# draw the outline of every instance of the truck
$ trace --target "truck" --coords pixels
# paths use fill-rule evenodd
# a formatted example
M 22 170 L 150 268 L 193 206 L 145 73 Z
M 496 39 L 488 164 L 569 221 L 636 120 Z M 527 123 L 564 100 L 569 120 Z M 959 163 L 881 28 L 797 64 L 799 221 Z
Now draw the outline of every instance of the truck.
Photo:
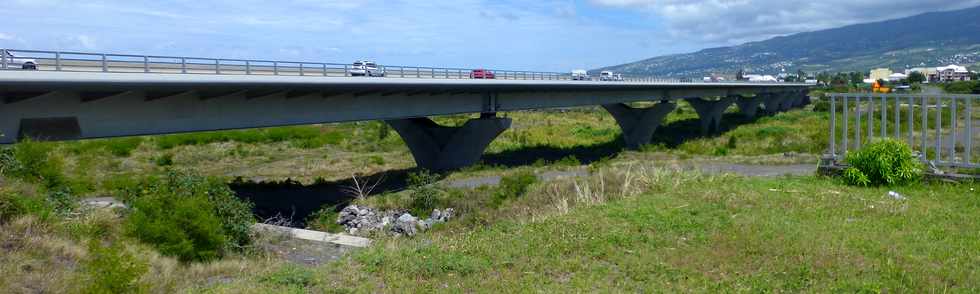
M 577 70 L 572 70 L 571 73 L 572 80 L 590 80 L 590 78 L 587 71 L 583 69 L 575 69 Z

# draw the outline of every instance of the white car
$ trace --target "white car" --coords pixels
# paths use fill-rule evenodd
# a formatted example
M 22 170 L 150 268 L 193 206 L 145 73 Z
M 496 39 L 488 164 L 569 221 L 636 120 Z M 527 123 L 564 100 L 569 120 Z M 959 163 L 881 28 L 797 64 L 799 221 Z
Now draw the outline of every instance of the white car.
M 27 58 L 21 58 L 14 55 L 7 50 L 3 50 L 0 54 L 2 54 L 3 61 L 5 62 L 6 68 L 20 68 L 26 70 L 37 70 L 38 66 L 36 60 Z
M 611 71 L 601 71 L 599 77 L 600 81 L 612 81 L 616 80 L 616 75 Z
M 372 61 L 355 61 L 352 65 L 349 71 L 351 76 L 363 76 L 380 77 L 384 77 L 385 75 L 384 69 Z

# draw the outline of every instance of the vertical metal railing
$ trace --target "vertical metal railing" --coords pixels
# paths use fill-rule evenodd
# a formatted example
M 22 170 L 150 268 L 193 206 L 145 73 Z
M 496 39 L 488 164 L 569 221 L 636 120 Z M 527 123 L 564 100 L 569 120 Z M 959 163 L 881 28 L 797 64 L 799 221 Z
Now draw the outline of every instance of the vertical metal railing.
M 835 93 L 826 95 L 830 106 L 829 140 L 828 155 L 835 160 L 843 160 L 847 153 L 871 142 L 876 138 L 891 138 L 906 142 L 924 160 L 938 166 L 979 168 L 978 160 L 973 157 L 975 142 L 980 140 L 980 136 L 974 127 L 976 123 L 980 123 L 980 114 L 973 112 L 974 104 L 980 104 L 980 95 L 930 94 L 877 94 L 855 93 Z

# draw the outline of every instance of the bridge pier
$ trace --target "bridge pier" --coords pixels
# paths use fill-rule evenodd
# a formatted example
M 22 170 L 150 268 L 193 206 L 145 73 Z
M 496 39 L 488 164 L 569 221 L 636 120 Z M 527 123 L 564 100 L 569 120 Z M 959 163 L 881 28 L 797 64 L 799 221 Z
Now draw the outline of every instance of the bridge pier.
M 457 169 L 476 164 L 486 148 L 497 136 L 510 127 L 512 120 L 508 118 L 497 118 L 494 113 L 483 113 L 480 118 L 470 120 L 460 127 L 452 127 L 442 126 L 427 118 L 414 118 L 390 120 L 386 121 L 393 129 L 397 131 L 408 146 L 418 166 L 433 171 L 444 171 Z
M 633 108 L 623 103 L 607 104 L 602 105 L 614 118 L 621 128 L 626 147 L 635 150 L 650 142 L 653 134 L 662 122 L 664 117 L 676 108 L 676 103 L 662 102 L 648 108 Z
M 757 114 L 759 107 L 762 103 L 764 99 L 761 95 L 757 95 L 752 97 L 739 96 L 735 101 L 742 115 L 748 118 L 754 118 Z
M 701 125 L 701 134 L 706 135 L 720 130 L 720 124 L 722 116 L 725 111 L 735 100 L 733 96 L 727 96 L 717 100 L 706 100 L 699 98 L 690 98 L 684 99 L 694 107 L 699 116 Z

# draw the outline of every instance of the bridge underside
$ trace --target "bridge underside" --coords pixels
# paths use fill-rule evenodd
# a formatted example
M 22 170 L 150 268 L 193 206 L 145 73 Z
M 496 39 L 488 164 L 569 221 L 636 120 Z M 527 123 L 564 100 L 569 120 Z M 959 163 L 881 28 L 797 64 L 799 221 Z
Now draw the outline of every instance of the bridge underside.
M 669 101 L 686 98 L 743 96 L 762 97 L 757 103 L 769 104 L 760 93 L 778 93 L 769 96 L 780 99 L 779 107 L 803 100 L 803 86 L 788 87 L 735 84 L 666 84 L 660 85 L 624 83 L 499 81 L 414 81 L 407 79 L 392 82 L 380 79 L 323 78 L 311 83 L 311 79 L 281 77 L 271 82 L 265 80 L 249 81 L 251 77 L 226 78 L 221 76 L 103 74 L 112 78 L 58 80 L 62 74 L 72 78 L 71 73 L 43 73 L 49 76 L 32 79 L 30 73 L 9 78 L 0 73 L 0 143 L 12 143 L 25 137 L 43 140 L 63 140 L 281 126 L 368 120 L 386 120 L 405 137 L 413 129 L 428 129 L 416 119 L 430 116 L 471 113 L 494 113 L 502 111 L 599 105 L 612 105 L 640 101 Z M 630 147 L 637 147 L 649 140 L 650 126 L 636 126 L 660 120 L 648 117 L 628 124 L 633 132 Z M 439 155 L 423 160 L 414 146 L 413 151 L 420 166 L 440 170 L 460 167 L 460 164 L 445 164 Z M 498 122 L 496 127 L 470 129 L 484 129 L 490 140 L 510 125 Z M 452 136 L 430 136 L 428 140 L 435 140 L 444 145 L 454 145 Z M 670 111 L 658 107 L 658 117 Z M 455 162 L 468 163 L 473 155 L 459 157 L 468 159 Z M 443 146 L 432 150 L 450 150 Z M 712 125 L 719 122 L 714 118 L 710 118 Z M 144 80 L 151 75 L 155 80 Z M 468 132 L 465 126 L 459 132 Z

